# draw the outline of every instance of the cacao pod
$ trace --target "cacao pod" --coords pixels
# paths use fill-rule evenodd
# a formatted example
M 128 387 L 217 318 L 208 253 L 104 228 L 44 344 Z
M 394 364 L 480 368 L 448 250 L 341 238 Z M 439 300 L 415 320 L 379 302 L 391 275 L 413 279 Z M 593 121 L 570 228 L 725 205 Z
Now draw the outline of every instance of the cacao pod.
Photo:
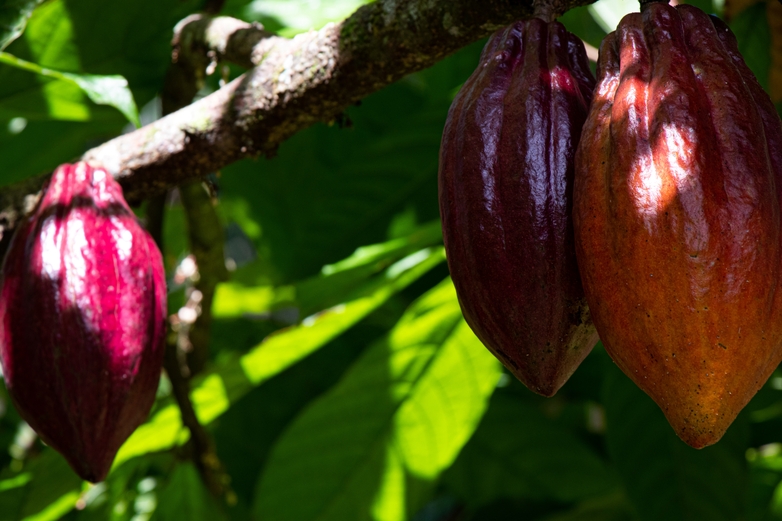
M 121 444 L 147 416 L 154 400 L 162 366 L 166 305 L 165 279 L 161 256 L 151 237 L 141 228 L 123 197 L 121 187 L 105 170 L 81 163 L 59 166 L 34 212 L 21 223 L 5 256 L 0 294 L 0 359 L 8 391 L 22 418 L 38 433 L 43 441 L 62 453 L 79 476 L 93 482 L 104 479 Z
M 529 390 L 551 397 L 567 380 L 598 340 L 586 305 L 576 263 L 571 215 L 575 151 L 594 84 L 582 42 L 557 22 L 550 23 L 534 18 L 497 31 L 487 43 L 478 67 L 459 92 L 450 109 L 441 142 L 439 177 L 440 208 L 448 263 L 464 317 L 480 340 Z
M 574 213 L 577 254 L 587 299 L 601 339 L 616 364 L 659 405 L 681 440 L 698 449 L 716 442 L 782 359 L 782 258 L 780 208 L 782 189 L 782 127 L 772 104 L 740 57 L 734 37 L 725 24 L 692 6 L 651 3 L 640 13 L 627 15 L 601 45 L 596 93 L 577 153 Z

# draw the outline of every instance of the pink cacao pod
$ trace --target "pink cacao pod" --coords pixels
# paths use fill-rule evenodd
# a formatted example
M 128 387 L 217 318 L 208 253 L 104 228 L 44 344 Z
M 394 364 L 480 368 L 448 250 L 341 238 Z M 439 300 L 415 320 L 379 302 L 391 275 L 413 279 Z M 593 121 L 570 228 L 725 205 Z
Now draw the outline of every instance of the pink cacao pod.
M 583 43 L 560 24 L 533 18 L 502 29 L 491 37 L 484 50 L 478 68 L 466 82 L 450 108 L 441 143 L 439 179 L 440 208 L 449 267 L 465 319 L 482 342 L 529 390 L 550 397 L 564 384 L 598 340 L 581 286 L 575 254 L 571 212 L 575 152 L 595 82 L 589 68 Z
M 38 433 L 43 441 L 62 453 L 79 476 L 94 483 L 105 478 L 120 446 L 146 418 L 154 400 L 162 365 L 166 302 L 165 277 L 160 253 L 151 237 L 139 224 L 123 197 L 121 187 L 105 170 L 81 163 L 58 167 L 34 213 L 22 222 L 5 257 L 0 295 L 0 359 L 8 391 L 23 419 Z

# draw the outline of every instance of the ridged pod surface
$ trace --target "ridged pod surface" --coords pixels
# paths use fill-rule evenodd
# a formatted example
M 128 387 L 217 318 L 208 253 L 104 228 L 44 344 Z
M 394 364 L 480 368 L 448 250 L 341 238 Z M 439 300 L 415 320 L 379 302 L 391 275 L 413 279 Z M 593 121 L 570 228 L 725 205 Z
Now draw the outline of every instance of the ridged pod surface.
M 22 418 L 51 446 L 63 454 L 80 477 L 95 482 L 106 477 L 118 448 L 148 415 L 154 400 L 161 371 L 165 329 L 166 289 L 161 255 L 150 236 L 143 230 L 124 200 L 121 188 L 105 170 L 82 163 L 58 167 L 36 209 L 19 227 L 5 257 L 0 295 L 0 359 L 7 388 Z
M 594 84 L 582 42 L 557 22 L 548 23 L 536 18 L 515 24 L 493 34 L 483 52 L 479 67 L 465 83 L 450 108 L 441 144 L 439 178 L 440 208 L 449 267 L 465 319 L 482 342 L 530 390 L 550 397 L 563 385 L 598 340 L 581 288 L 574 250 L 571 213 L 574 156 Z
M 780 244 L 780 196 L 782 192 L 782 129 L 775 109 L 740 56 L 735 39 L 725 24 L 688 5 L 652 3 L 640 13 L 627 15 L 601 45 L 596 93 L 577 154 L 574 214 L 577 251 L 585 291 L 601 340 L 618 366 L 659 405 L 680 438 L 697 449 L 715 443 L 782 360 L 782 248 Z

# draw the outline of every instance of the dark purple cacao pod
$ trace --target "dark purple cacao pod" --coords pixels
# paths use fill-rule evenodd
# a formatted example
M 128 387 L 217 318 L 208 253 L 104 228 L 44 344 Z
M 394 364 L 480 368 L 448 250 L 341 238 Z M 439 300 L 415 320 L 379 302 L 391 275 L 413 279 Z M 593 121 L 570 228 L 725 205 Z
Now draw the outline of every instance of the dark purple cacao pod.
M 449 267 L 465 319 L 482 342 L 518 379 L 535 392 L 550 397 L 565 383 L 598 339 L 583 295 L 575 255 L 571 213 L 575 153 L 594 84 L 582 42 L 557 22 L 547 23 L 537 18 L 517 23 L 492 35 L 483 52 L 479 67 L 467 81 L 451 106 L 442 138 L 439 177 L 440 208 Z
M 735 38 L 725 24 L 690 5 L 671 6 L 659 2 L 646 5 L 641 13 L 628 14 L 602 43 L 598 68 L 599 83 L 577 153 L 574 217 L 578 256 L 586 294 L 604 346 L 618 366 L 659 405 L 678 436 L 696 449 L 716 443 L 782 360 L 782 125 L 772 103 L 740 56 Z
M 7 388 L 22 418 L 39 434 L 42 440 L 63 454 L 78 475 L 92 483 L 104 479 L 121 444 L 146 418 L 154 400 L 162 366 L 166 305 L 165 279 L 161 256 L 151 237 L 139 224 L 123 198 L 121 188 L 105 170 L 81 163 L 58 167 L 34 213 L 21 223 L 5 257 L 0 295 L 0 359 Z

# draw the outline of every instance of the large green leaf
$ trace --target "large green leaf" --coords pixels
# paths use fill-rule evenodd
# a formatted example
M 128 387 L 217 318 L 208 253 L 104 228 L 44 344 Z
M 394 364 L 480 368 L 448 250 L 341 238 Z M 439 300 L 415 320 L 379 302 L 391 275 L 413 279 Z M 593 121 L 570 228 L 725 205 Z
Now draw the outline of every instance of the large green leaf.
M 745 416 L 741 414 L 718 444 L 699 450 L 692 449 L 677 437 L 657 405 L 613 364 L 606 361 L 606 374 L 603 391 L 607 425 L 606 438 L 611 457 L 621 476 L 628 494 L 642 521 L 657 521 L 663 519 L 672 521 L 687 520 L 734 521 L 744 519 L 746 490 L 748 474 L 745 453 L 747 441 L 747 425 Z
M 249 505 L 252 501 L 255 484 L 275 441 L 284 430 L 309 403 L 335 385 L 348 368 L 367 347 L 367 343 L 385 334 L 387 330 L 374 322 L 370 316 L 310 356 L 254 389 L 235 403 L 218 421 L 214 433 L 218 454 L 232 480 L 232 487 L 240 500 Z M 384 312 L 382 307 L 376 313 Z
M 259 519 L 308 521 L 315 520 L 371 519 L 386 521 L 405 520 L 407 516 L 405 503 L 407 474 L 422 480 L 433 480 L 451 464 L 473 432 L 501 373 L 501 366 L 484 348 L 463 320 L 453 287 L 449 279 L 415 302 L 385 339 L 375 344 L 362 356 L 334 389 L 311 405 L 289 428 L 273 450 L 258 486 L 254 511 Z
M 369 340 L 385 333 L 388 325 L 395 323 L 402 311 L 401 304 L 386 303 L 374 315 L 348 331 L 316 353 L 265 383 L 231 406 L 230 410 L 220 418 L 216 433 L 220 458 L 227 466 L 241 500 L 250 504 L 255 483 L 273 442 L 282 430 L 306 404 L 332 386 Z M 408 256 L 424 247 L 442 242 L 438 220 L 397 239 L 360 248 L 345 260 L 324 267 L 320 275 L 282 288 L 248 285 L 255 278 L 246 272 L 241 274 L 238 281 L 219 285 L 213 308 L 214 323 L 213 336 L 224 352 L 234 348 L 229 344 L 247 345 L 245 338 L 260 330 L 266 322 L 235 318 L 241 316 L 267 316 L 272 322 L 278 313 L 298 310 L 299 314 L 306 316 L 319 309 L 324 309 L 357 297 L 355 292 L 377 273 L 386 269 L 404 257 L 407 263 L 416 261 L 416 256 Z M 273 310 L 278 306 L 296 306 L 282 308 L 279 312 Z M 396 264 L 398 270 L 405 264 Z
M 201 379 L 193 389 L 191 397 L 199 419 L 203 423 L 208 424 L 225 412 L 231 404 L 246 394 L 253 388 L 289 367 L 335 338 L 380 306 L 396 293 L 415 281 L 445 259 L 442 248 L 428 250 L 426 257 L 416 253 L 417 263 L 404 265 L 404 259 L 367 282 L 356 298 L 307 318 L 300 324 L 270 335 L 259 345 L 241 358 L 225 365 Z M 115 461 L 115 467 L 128 459 L 147 453 L 166 449 L 187 440 L 188 434 L 183 428 L 178 409 L 174 404 L 161 409 L 145 424 L 138 428 L 120 450 Z

